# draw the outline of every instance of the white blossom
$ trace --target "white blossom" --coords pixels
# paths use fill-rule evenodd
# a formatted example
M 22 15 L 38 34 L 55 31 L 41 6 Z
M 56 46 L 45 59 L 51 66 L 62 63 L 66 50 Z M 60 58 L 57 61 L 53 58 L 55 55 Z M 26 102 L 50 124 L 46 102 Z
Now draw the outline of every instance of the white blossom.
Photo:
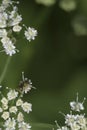
M 1 88 L 2 88 L 1 84 L 0 87 Z
M 1 99 L 1 103 L 4 105 L 7 105 L 8 103 L 8 99 L 4 97 Z
M 0 112 L 1 114 L 3 110 L 0 106 Z
M 13 107 L 9 108 L 9 112 L 11 113 L 15 113 L 16 114 L 18 109 L 17 108 L 16 106 L 11 106 Z
M 0 28 L 5 28 L 7 26 L 8 14 L 5 12 L 1 13 L 0 14 Z
M 84 128 L 87 124 L 87 121 L 85 117 L 83 116 L 85 115 L 78 115 L 77 118 L 77 124 L 78 124 L 82 127 L 80 128 Z
M 21 106 L 23 103 L 22 99 L 18 99 L 16 102 L 16 106 Z
M 18 128 L 19 126 L 19 130 L 30 130 L 31 127 L 28 123 L 23 122 L 19 123 L 19 124 Z
M 61 130 L 67 130 L 69 129 L 65 126 L 61 127 Z
M 32 87 L 32 85 L 28 83 L 29 84 L 25 84 L 23 88 L 23 92 L 26 93 L 30 91 Z
M 16 12 L 17 6 L 16 9 L 13 7 L 13 10 L 10 12 L 9 17 L 10 20 L 14 18 L 17 13 L 17 10 Z
M 70 102 L 70 106 L 73 111 L 81 112 L 79 111 L 84 110 L 84 106 L 83 106 L 85 99 L 85 97 L 83 101 L 84 102 L 79 102 L 78 99 L 78 92 L 77 94 L 76 101 L 74 101 Z
M 17 117 L 17 121 L 20 122 L 22 122 L 24 119 L 24 114 L 23 116 L 22 112 L 19 112 Z
M 7 120 L 9 117 L 9 112 L 6 111 L 4 112 L 3 113 L 1 116 L 4 120 Z
M 2 37 L 1 41 L 3 44 L 7 44 L 11 42 L 12 42 L 10 38 L 6 36 L 7 37 Z
M 7 7 L 5 7 L 2 3 L 0 7 L 0 12 L 4 12 L 5 11 Z
M 27 102 L 26 102 L 22 104 L 22 108 L 25 112 L 30 113 L 28 112 L 32 111 L 32 104 L 31 104 Z
M 7 55 L 11 56 L 16 53 L 16 48 L 13 44 L 10 38 L 8 37 L 3 37 L 1 40 L 1 42 L 4 44 L 2 44 L 4 48 L 4 52 L 5 51 Z
M 4 125 L 4 126 L 6 129 L 7 130 L 15 130 L 16 128 L 16 121 L 13 117 L 12 120 L 10 117 L 8 120 L 7 119 Z
M 7 110 L 8 109 L 8 105 L 6 104 L 5 106 L 3 103 L 2 108 L 3 110 Z
M 75 111 L 79 111 L 78 112 L 81 110 L 84 110 L 84 107 L 82 103 L 73 101 L 74 102 L 70 102 L 71 109 Z
M 16 32 L 20 32 L 22 28 L 22 27 L 18 25 L 14 25 L 16 26 L 13 26 L 13 31 Z
M 69 127 L 70 126 L 76 121 L 77 117 L 77 116 L 71 114 L 67 114 L 65 117 L 65 125 L 66 123 Z
M 22 21 L 22 16 L 20 15 L 15 16 L 17 17 L 12 18 L 9 22 L 9 26 L 14 26 L 18 24 Z
M 18 96 L 18 92 L 14 90 L 10 90 L 7 94 L 8 100 L 12 100 L 16 98 Z
M 12 4 L 12 0 L 3 0 L 2 3 L 3 5 L 7 5 Z
M 24 34 L 27 40 L 32 41 L 30 40 L 34 40 L 37 35 L 37 30 L 33 29 L 35 28 L 28 27 Z
M 80 130 L 80 125 L 78 125 L 75 121 L 71 126 L 71 130 Z
M 6 29 L 0 29 L 0 38 L 6 37 L 7 36 L 7 32 Z
M 10 41 L 10 43 L 6 45 L 7 44 L 3 44 L 3 46 L 5 49 L 5 51 L 7 55 L 11 56 L 16 53 L 16 48 Z

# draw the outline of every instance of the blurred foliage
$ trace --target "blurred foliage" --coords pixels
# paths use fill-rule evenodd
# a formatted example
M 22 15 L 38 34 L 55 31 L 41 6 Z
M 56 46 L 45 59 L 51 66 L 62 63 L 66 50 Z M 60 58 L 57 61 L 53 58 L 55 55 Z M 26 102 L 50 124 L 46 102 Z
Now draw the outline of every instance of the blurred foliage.
M 83 36 L 87 35 L 87 17 L 85 17 L 82 15 L 79 15 L 75 16 L 75 17 L 72 22 L 72 26 L 76 35 L 83 35 Z
M 83 99 L 84 96 L 87 97 L 87 40 L 87 22 L 86 24 L 87 18 L 87 0 L 69 0 L 72 2 L 67 4 L 68 0 L 56 0 L 56 3 L 50 6 L 36 3 L 36 0 L 28 0 L 24 1 L 20 0 L 19 9 L 23 16 L 23 22 L 28 26 L 35 27 L 38 31 L 38 36 L 35 41 L 25 43 L 24 36 L 23 38 L 20 34 L 21 40 L 18 36 L 17 48 L 19 48 L 20 52 L 13 56 L 8 67 L 7 72 L 2 83 L 4 87 L 5 86 L 14 87 L 18 87 L 18 84 L 21 79 L 21 72 L 23 71 L 25 72 L 25 76 L 31 79 L 34 85 L 37 89 L 30 92 L 24 99 L 29 99 L 33 105 L 33 111 L 27 119 L 34 123 L 38 123 L 55 124 L 54 121 L 56 118 L 61 125 L 64 118 L 57 112 L 61 111 L 66 114 L 69 110 L 68 106 L 69 102 L 73 100 L 73 99 L 78 91 L 79 95 L 79 99 Z M 0 53 L 0 73 L 2 73 L 7 57 L 4 53 Z M 32 124 L 32 129 L 48 130 L 52 128 L 50 127 L 36 126 Z M 61 5 L 62 3 L 63 1 L 63 5 Z M 66 2 L 65 4 L 64 6 L 64 2 Z M 87 113 L 87 106 L 86 111 Z
M 60 0 L 59 5 L 62 9 L 68 12 L 75 10 L 77 6 L 77 1 L 75 0 Z
M 38 4 L 42 4 L 46 6 L 50 6 L 56 3 L 56 0 L 36 0 L 36 1 Z

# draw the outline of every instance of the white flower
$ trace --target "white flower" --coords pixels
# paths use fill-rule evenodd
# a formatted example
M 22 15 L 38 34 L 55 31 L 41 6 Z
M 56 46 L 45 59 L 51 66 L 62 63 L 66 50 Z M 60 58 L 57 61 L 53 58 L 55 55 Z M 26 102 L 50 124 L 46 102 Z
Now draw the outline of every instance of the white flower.
M 67 126 L 72 126 L 73 122 L 74 124 L 77 118 L 77 116 L 71 114 L 67 114 L 65 117 L 65 124 L 69 125 Z
M 6 29 L 0 29 L 0 38 L 6 37 L 7 36 L 7 32 Z
M 8 98 L 7 100 L 4 96 L 1 100 L 1 102 L 3 105 L 7 105 L 8 103 Z
M 26 102 L 22 104 L 22 108 L 25 112 L 30 113 L 28 112 L 32 111 L 32 104 L 31 104 L 27 102 Z
M 67 130 L 69 129 L 65 126 L 64 126 L 60 129 L 63 130 Z
M 12 0 L 3 0 L 2 3 L 4 5 L 12 4 Z
M 16 106 L 21 106 L 23 103 L 22 99 L 18 99 L 16 102 Z
M 55 119 L 55 121 L 56 125 L 58 129 L 56 130 L 69 130 L 67 126 L 64 126 L 60 127 L 57 122 Z M 53 130 L 54 130 L 54 129 L 53 128 Z
M 31 127 L 28 123 L 22 122 L 18 124 L 20 125 L 18 126 L 19 130 L 30 130 Z
M 6 54 L 10 56 L 11 56 L 16 53 L 15 46 L 11 43 L 9 44 L 8 45 L 5 49 Z
M 7 95 L 8 99 L 8 100 L 12 100 L 16 98 L 18 96 L 18 92 L 14 90 L 10 90 Z
M 22 112 L 19 112 L 17 117 L 17 121 L 20 122 L 22 122 L 24 120 L 24 116 L 23 116 Z
M 5 112 L 7 111 L 3 112 L 4 113 L 0 116 L 5 120 L 7 120 L 9 117 L 9 112 Z
M 15 113 L 16 115 L 17 111 L 17 107 L 15 106 L 11 106 L 13 107 L 9 108 L 9 112 L 11 113 Z
M 31 90 L 32 86 L 31 84 L 27 83 L 25 83 L 23 88 L 23 92 L 27 93 L 28 92 Z
M 74 101 L 70 102 L 70 106 L 72 110 L 80 112 L 82 110 L 84 110 L 84 106 L 83 105 L 86 98 L 84 98 L 83 102 L 79 102 L 78 99 L 78 92 L 77 94 L 76 101 Z
M 2 44 L 4 48 L 7 55 L 11 56 L 16 53 L 16 48 L 13 44 L 10 38 L 8 37 L 3 37 L 1 40 L 1 42 L 4 44 Z
M 4 125 L 4 126 L 6 129 L 4 130 L 15 130 L 16 128 L 16 121 L 13 117 L 12 119 L 10 118 L 7 120 L 6 121 Z
M 0 106 L 0 114 L 3 110 Z
M 17 15 L 17 16 L 12 18 L 9 23 L 9 26 L 14 26 L 18 24 L 22 21 L 22 16 L 21 15 Z
M 5 6 L 1 4 L 0 8 L 0 12 L 4 12 L 6 8 L 5 7 Z
M 81 127 L 82 128 L 86 127 L 87 123 L 87 121 L 85 117 L 83 116 L 85 115 L 78 115 L 77 118 L 77 122 Z
M 14 25 L 16 26 L 13 26 L 13 31 L 16 32 L 20 32 L 22 28 L 22 27 L 18 25 Z
M 0 87 L 1 88 L 2 88 L 1 84 Z
M 11 39 L 10 38 L 6 36 L 7 37 L 3 37 L 1 40 L 1 41 L 3 44 L 7 44 L 11 42 Z
M 8 105 L 2 105 L 3 110 L 7 110 L 8 109 Z
M 37 30 L 33 29 L 35 28 L 28 27 L 28 28 L 25 32 L 24 34 L 26 38 L 26 39 L 30 41 L 35 39 L 35 36 L 37 36 Z
M 84 107 L 82 103 L 73 101 L 74 102 L 70 102 L 70 105 L 72 110 L 80 112 L 80 110 L 84 110 Z
M 9 44 L 3 44 L 3 46 L 7 55 L 11 56 L 16 53 L 16 48 L 12 43 L 12 42 L 7 43 Z
M 3 28 L 7 27 L 7 21 L 8 17 L 7 13 L 3 12 L 4 13 L 0 13 L 0 28 Z
M 1 40 L 1 42 L 4 44 L 2 44 L 4 48 L 4 52 L 5 51 L 7 55 L 11 56 L 16 53 L 16 48 L 13 44 L 10 38 L 8 37 L 3 37 Z
M 80 130 L 80 125 L 76 124 L 78 123 L 73 123 L 71 126 L 71 130 Z
M 9 17 L 10 20 L 14 19 L 16 16 L 17 14 L 18 16 L 17 10 L 18 10 L 17 6 L 13 6 L 13 10 L 10 12 Z

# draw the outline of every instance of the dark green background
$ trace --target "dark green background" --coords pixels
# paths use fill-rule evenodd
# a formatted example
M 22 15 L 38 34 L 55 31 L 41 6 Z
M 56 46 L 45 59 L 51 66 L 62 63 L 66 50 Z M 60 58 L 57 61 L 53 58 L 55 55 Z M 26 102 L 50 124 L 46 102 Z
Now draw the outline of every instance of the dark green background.
M 61 111 L 66 114 L 69 113 L 70 108 L 69 107 L 69 102 L 75 99 L 77 91 L 79 94 L 79 98 L 82 102 L 84 96 L 87 97 L 87 36 L 76 36 L 71 25 L 71 23 L 74 17 L 78 12 L 87 17 L 87 0 L 80 0 L 79 4 L 76 10 L 71 12 L 66 12 L 58 7 L 58 2 L 54 5 L 50 7 L 46 7 L 42 5 L 37 4 L 34 0 L 20 0 L 19 10 L 23 17 L 23 22 L 28 26 L 33 27 L 38 30 L 38 37 L 33 41 L 29 43 L 24 38 L 21 33 L 17 38 L 18 40 L 17 44 L 17 48 L 21 51 L 12 57 L 2 84 L 4 86 L 13 87 L 11 88 L 17 87 L 21 78 L 21 72 L 24 71 L 26 76 L 32 80 L 33 84 L 37 89 L 36 90 L 32 89 L 31 92 L 26 95 L 24 99 L 32 103 L 33 105 L 33 110 L 30 115 L 25 118 L 29 119 L 32 124 L 32 130 L 51 130 L 53 126 L 47 124 L 55 125 L 54 120 L 58 120 L 59 124 L 63 124 L 62 122 L 64 117 L 58 112 Z M 3 71 L 7 57 L 4 53 L 0 53 L 0 74 Z M 36 124 L 41 122 L 42 124 Z M 42 123 L 47 123 L 45 125 Z M 87 107 L 86 110 L 87 112 Z

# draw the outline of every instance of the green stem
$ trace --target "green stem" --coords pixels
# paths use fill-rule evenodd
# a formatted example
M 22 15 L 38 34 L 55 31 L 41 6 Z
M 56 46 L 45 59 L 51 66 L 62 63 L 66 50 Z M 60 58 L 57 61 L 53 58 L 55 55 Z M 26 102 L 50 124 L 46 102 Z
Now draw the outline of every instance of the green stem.
M 42 123 L 31 123 L 31 125 L 35 127 L 48 128 L 53 128 L 53 125 L 52 124 Z
M 11 57 L 9 56 L 6 61 L 6 63 L 4 67 L 4 69 L 0 77 L 0 85 L 3 80 L 7 71 L 8 66 L 11 59 Z

